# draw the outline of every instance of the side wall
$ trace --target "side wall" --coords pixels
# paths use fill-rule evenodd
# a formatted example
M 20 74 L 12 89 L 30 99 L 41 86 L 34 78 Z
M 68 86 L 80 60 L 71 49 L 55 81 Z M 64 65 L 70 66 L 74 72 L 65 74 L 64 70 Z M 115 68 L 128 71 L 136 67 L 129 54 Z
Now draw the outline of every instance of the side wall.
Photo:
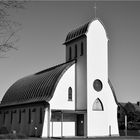
M 1 108 L 0 111 L 1 111 L 0 118 L 1 119 L 0 122 L 1 122 L 0 127 L 6 127 L 9 132 L 9 133 L 14 131 L 14 132 L 26 135 L 27 136 L 33 136 L 38 137 L 42 135 L 42 130 L 44 118 L 44 111 L 46 107 L 47 106 L 43 103 L 36 103 L 34 104 L 29 104 L 17 106 Z
M 88 136 L 100 136 L 119 135 L 118 131 L 117 114 L 117 105 L 110 87 L 108 83 L 108 42 L 105 30 L 102 24 L 97 20 L 95 20 L 90 24 L 87 35 L 87 95 L 88 97 L 87 102 L 88 106 L 87 115 L 88 115 L 87 120 L 88 120 L 87 125 Z M 95 110 L 93 110 L 93 103 L 94 105 L 96 99 L 100 99 L 102 103 L 103 107 L 103 111 Z M 93 84 L 96 79 L 99 79 L 102 83 L 103 87 L 100 91 L 96 91 L 93 86 Z

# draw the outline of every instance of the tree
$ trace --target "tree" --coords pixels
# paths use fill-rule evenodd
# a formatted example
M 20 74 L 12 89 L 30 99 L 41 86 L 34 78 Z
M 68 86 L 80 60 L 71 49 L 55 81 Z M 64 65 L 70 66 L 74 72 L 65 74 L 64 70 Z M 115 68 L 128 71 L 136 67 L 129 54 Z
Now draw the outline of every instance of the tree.
M 127 112 L 127 116 L 128 122 L 130 121 L 134 121 L 136 116 L 135 115 L 135 108 L 133 104 L 129 102 L 127 103 L 126 104 L 124 107 Z
M 15 46 L 15 44 L 18 40 L 16 35 L 20 28 L 21 24 L 20 24 L 17 22 L 12 20 L 11 15 L 10 17 L 10 12 L 8 12 L 12 9 L 24 9 L 25 1 L 11 0 L 0 0 L 0 56 L 4 53 L 12 49 L 18 49 Z

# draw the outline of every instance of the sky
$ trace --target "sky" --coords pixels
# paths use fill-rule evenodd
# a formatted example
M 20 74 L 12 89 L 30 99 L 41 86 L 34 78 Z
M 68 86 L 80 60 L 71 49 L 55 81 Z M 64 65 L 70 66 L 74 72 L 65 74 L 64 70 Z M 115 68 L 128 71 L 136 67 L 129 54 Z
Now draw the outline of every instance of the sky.
M 18 51 L 12 50 L 5 54 L 6 58 L 0 58 L 0 100 L 11 85 L 19 79 L 25 76 L 27 76 L 48 68 L 52 66 L 60 64 L 65 62 L 65 47 L 66 46 L 62 45 L 65 40 L 67 33 L 72 30 L 90 21 L 94 18 L 95 14 L 94 7 L 95 1 L 31 1 L 26 3 L 26 7 L 24 10 L 20 10 L 11 12 L 12 18 L 21 23 L 22 25 L 22 29 L 19 33 L 20 40 L 16 44 Z M 116 1 L 99 1 L 95 3 L 97 8 L 96 15 L 104 23 L 109 39 L 108 56 L 109 60 L 108 64 L 109 74 L 109 78 L 115 90 L 116 95 L 118 102 L 135 102 L 140 101 L 140 89 L 139 91 L 140 83 L 140 15 L 140 1 L 126 1 L 122 2 Z

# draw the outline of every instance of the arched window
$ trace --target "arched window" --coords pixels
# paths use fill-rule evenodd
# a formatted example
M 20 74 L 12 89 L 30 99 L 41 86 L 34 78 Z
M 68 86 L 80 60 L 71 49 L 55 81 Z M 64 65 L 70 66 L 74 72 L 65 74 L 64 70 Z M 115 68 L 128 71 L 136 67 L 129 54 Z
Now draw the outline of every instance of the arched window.
M 94 101 L 92 110 L 95 111 L 103 111 L 104 110 L 103 105 L 100 99 L 98 98 Z
M 77 44 L 75 44 L 75 58 L 77 58 Z
M 72 88 L 70 86 L 68 89 L 68 101 L 72 101 Z
M 69 60 L 73 59 L 72 58 L 72 51 L 70 46 L 69 48 Z
M 81 55 L 80 53 L 81 57 L 84 53 L 84 46 L 82 41 L 81 44 Z

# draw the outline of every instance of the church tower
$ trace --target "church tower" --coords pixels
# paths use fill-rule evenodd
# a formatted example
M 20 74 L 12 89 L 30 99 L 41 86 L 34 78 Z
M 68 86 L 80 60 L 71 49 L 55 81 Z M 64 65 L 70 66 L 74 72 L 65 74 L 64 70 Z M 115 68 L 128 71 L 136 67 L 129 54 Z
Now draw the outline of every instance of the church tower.
M 101 21 L 97 19 L 96 19 L 90 23 L 87 34 L 87 85 L 87 118 L 88 136 L 99 136 L 104 135 L 102 136 L 111 135 L 118 135 L 117 113 L 117 105 L 111 89 L 108 82 L 108 39 L 107 34 L 103 25 Z
M 87 110 L 87 116 L 85 117 L 87 134 L 88 137 L 93 136 L 102 136 L 117 135 L 119 134 L 118 130 L 117 115 L 117 104 L 114 95 L 108 82 L 108 39 L 107 34 L 104 27 L 102 23 L 99 19 L 95 18 L 93 21 L 86 24 L 75 30 L 74 30 L 67 35 L 66 42 L 65 41 L 66 49 L 66 60 L 67 62 L 73 59 L 76 59 L 75 78 L 75 84 L 76 82 L 75 89 L 76 89 L 75 94 L 75 99 L 76 103 L 75 109 L 78 110 Z
M 86 110 L 87 108 L 87 79 L 86 75 L 87 71 L 87 48 L 86 35 L 84 33 L 86 32 L 89 23 L 86 24 L 73 31 L 68 33 L 65 43 L 66 47 L 66 62 L 70 61 L 75 59 L 76 60 L 75 69 L 75 101 L 76 99 L 75 105 L 75 109 L 78 110 Z

